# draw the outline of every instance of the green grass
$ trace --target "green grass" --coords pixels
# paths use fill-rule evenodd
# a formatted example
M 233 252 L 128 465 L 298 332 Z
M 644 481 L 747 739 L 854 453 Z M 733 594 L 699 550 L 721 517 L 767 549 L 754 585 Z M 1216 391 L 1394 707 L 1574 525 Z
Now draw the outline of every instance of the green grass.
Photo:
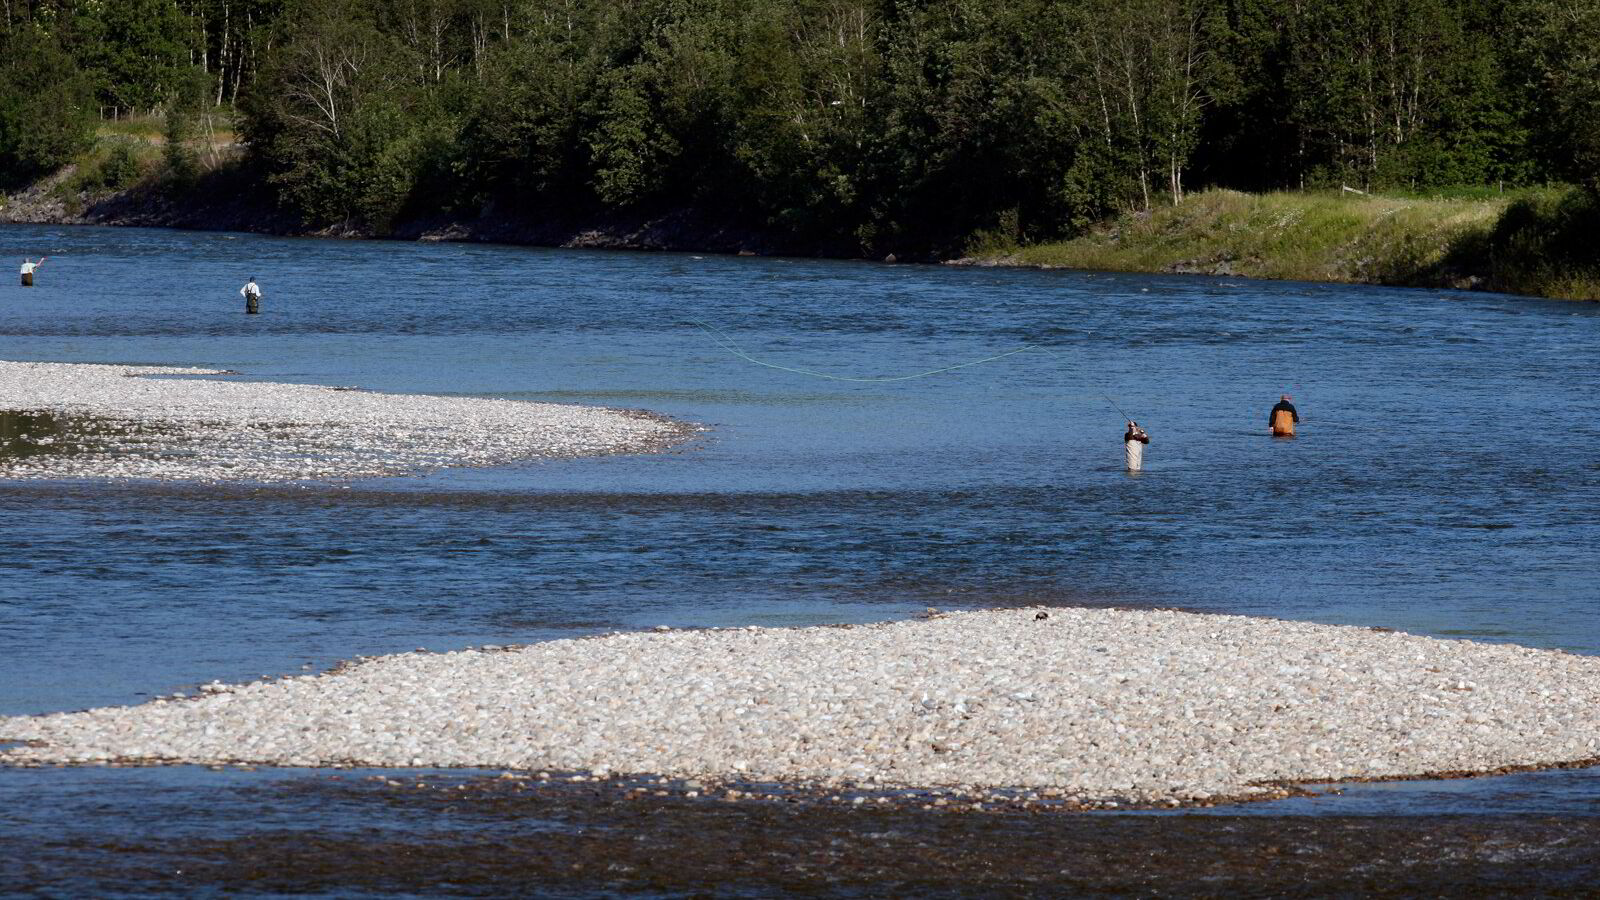
M 1400 198 L 1434 200 L 1471 200 L 1496 201 L 1526 193 L 1526 189 L 1513 188 L 1508 192 L 1503 187 L 1495 185 L 1451 185 L 1416 189 L 1392 188 L 1382 191 L 1380 195 Z
M 163 143 L 164 118 L 157 115 L 143 115 L 110 120 L 102 120 L 96 129 L 96 136 L 101 137 L 120 137 L 135 138 L 156 144 Z
M 73 173 L 53 189 L 70 210 L 80 208 L 85 202 L 142 184 L 160 189 L 172 179 L 166 152 L 165 121 L 160 115 L 102 120 L 97 129 L 93 144 L 75 160 Z M 234 141 L 231 112 L 225 108 L 213 112 L 209 121 L 196 122 L 194 137 L 185 141 L 195 168 L 191 174 L 204 174 L 236 160 L 240 151 Z
M 101 120 L 95 131 L 98 141 L 121 139 L 135 140 L 158 146 L 166 144 L 166 121 L 161 114 L 129 117 L 113 120 Z M 234 115 L 231 107 L 224 105 L 197 116 L 193 124 L 194 136 L 185 142 L 203 156 L 209 155 L 203 152 L 214 144 L 219 148 L 233 144 L 237 138 L 234 126 Z
M 160 165 L 161 153 L 159 148 L 141 140 L 120 136 L 99 137 L 90 149 L 77 160 L 75 174 L 64 183 L 72 190 L 93 193 L 126 189 L 154 173 Z
M 1582 236 L 1595 219 L 1594 202 L 1576 188 L 1502 193 L 1492 188 L 1480 192 L 1458 191 L 1459 199 L 1350 194 L 1332 191 L 1249 194 L 1223 189 L 1196 193 L 1178 205 L 1122 216 L 1079 238 L 1006 250 L 992 246 L 975 248 L 979 257 L 1013 264 L 1131 272 L 1193 272 L 1274 279 L 1453 287 L 1480 287 L 1569 298 L 1600 299 L 1600 265 Z M 1511 210 L 1521 211 L 1519 230 L 1507 231 L 1502 225 Z

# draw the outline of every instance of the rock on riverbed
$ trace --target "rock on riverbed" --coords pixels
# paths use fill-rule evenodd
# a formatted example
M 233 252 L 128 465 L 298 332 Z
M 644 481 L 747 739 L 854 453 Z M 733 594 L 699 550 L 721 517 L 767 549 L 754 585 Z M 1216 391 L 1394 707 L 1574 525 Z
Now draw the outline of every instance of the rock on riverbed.
M 27 418 L 21 427 L 40 433 L 2 436 L 16 447 L 0 448 L 0 477 L 277 481 L 340 479 L 409 473 L 445 467 L 498 465 L 522 459 L 568 457 L 659 449 L 688 435 L 690 427 L 649 415 L 610 409 L 486 399 L 386 394 L 313 385 L 237 382 L 198 377 L 162 378 L 150 376 L 221 376 L 227 373 L 204 369 L 0 362 L 0 410 Z
M 870 626 L 634 633 L 548 642 L 511 650 L 399 655 L 363 660 L 329 674 L 211 689 L 197 699 L 0 720 L 0 738 L 30 740 L 0 755 L 13 764 L 115 761 L 580 769 L 802 783 L 853 781 L 907 787 L 965 786 L 1038 788 L 1084 802 L 1189 802 L 1270 792 L 1261 784 L 1469 772 L 1590 760 L 1600 755 L 1600 659 L 1506 645 L 1440 640 L 1368 629 L 1166 611 L 1054 610 L 1043 620 L 1032 609 L 976 612 Z

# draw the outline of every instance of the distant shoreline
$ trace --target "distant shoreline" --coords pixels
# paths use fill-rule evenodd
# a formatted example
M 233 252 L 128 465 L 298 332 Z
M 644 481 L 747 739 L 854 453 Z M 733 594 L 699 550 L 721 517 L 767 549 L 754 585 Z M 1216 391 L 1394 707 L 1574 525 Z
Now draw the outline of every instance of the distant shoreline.
M 1126 213 L 1070 240 L 1021 245 L 990 234 L 978 235 L 965 256 L 886 256 L 881 261 L 1159 274 L 1199 274 L 1264 279 L 1492 291 L 1560 299 L 1600 301 L 1600 259 L 1588 236 L 1600 220 L 1600 201 L 1575 188 L 1550 188 L 1459 199 L 1436 199 L 1334 192 L 1245 193 L 1219 189 L 1195 193 L 1178 205 Z M 445 216 L 401 222 L 385 232 L 350 225 L 311 229 L 260 197 L 259 183 L 235 167 L 205 175 L 204 184 L 177 197 L 159 182 L 88 196 L 67 193 L 73 166 L 0 201 L 0 224 L 122 226 L 356 239 L 510 244 L 562 248 L 872 259 L 843 246 L 811 242 L 731 223 L 707 212 L 687 208 L 623 211 L 549 220 L 493 212 L 473 218 Z
M 680 208 L 609 213 L 538 220 L 528 216 L 500 214 L 490 210 L 478 217 L 442 216 L 400 222 L 386 232 L 352 225 L 311 228 L 263 198 L 259 180 L 239 167 L 221 169 L 202 177 L 200 185 L 179 194 L 160 182 L 143 182 L 130 188 L 89 194 L 70 191 L 76 166 L 69 166 L 9 196 L 0 195 L 0 224 L 156 227 L 201 231 L 233 231 L 285 236 L 436 242 L 496 243 L 565 248 L 718 253 L 732 255 L 783 255 L 834 258 L 862 258 L 843 247 L 800 241 L 728 222 L 703 211 Z

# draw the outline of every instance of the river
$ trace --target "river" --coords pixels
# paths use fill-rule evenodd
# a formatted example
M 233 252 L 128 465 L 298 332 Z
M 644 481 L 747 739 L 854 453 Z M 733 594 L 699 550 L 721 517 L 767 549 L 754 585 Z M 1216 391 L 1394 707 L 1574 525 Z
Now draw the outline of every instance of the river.
M 1600 306 L 1486 294 L 1246 280 L 437 244 L 355 242 L 135 229 L 0 227 L 0 259 L 49 254 L 34 289 L 0 285 L 0 359 L 219 367 L 252 379 L 648 409 L 710 428 L 686 446 L 665 454 L 445 471 L 421 477 L 292 487 L 5 481 L 0 463 L 0 715 L 133 703 L 199 683 L 319 670 L 356 655 L 509 643 L 650 626 L 795 625 L 882 620 L 938 608 L 1055 604 L 1169 607 L 1260 615 L 1600 653 Z M 317 788 L 327 774 L 173 770 L 0 770 L 0 849 L 117 873 L 108 880 L 45 880 L 61 864 L 0 866 L 0 889 L 121 890 L 164 885 L 127 846 L 183 842 L 194 828 L 223 841 L 275 826 L 301 835 L 362 829 L 375 804 Z M 1351 789 L 1341 798 L 1228 811 L 1248 817 L 1342 814 L 1585 817 L 1600 810 L 1600 777 L 1579 771 Z M 1121 472 L 1123 411 L 1151 433 L 1143 474 Z M 1267 408 L 1289 392 L 1304 421 L 1295 441 L 1266 436 Z M 844 381 L 756 365 L 727 346 L 765 363 L 852 378 L 894 377 L 1030 349 L 955 371 L 900 381 Z M 265 291 L 262 316 L 245 317 L 238 287 L 253 276 Z M 396 820 L 388 840 L 427 842 L 434 830 Z

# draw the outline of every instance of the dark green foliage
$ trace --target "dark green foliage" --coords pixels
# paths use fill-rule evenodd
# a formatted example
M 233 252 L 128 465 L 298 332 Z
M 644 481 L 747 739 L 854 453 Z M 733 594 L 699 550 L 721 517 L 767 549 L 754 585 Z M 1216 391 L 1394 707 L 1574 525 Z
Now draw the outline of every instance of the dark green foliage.
M 94 118 L 89 82 L 75 67 L 72 60 L 48 31 L 27 24 L 0 34 L 0 187 L 16 186 L 65 165 L 90 143 Z
M 1586 189 L 1547 190 L 1513 202 L 1497 224 L 1489 238 L 1489 250 L 1498 289 L 1584 299 L 1600 299 L 1600 197 Z
M 187 67 L 192 24 L 172 0 L 118 0 L 111 2 L 82 4 L 78 19 L 80 63 L 95 76 L 102 103 L 126 110 L 152 110 L 166 100 Z
M 1585 185 L 1600 194 L 1600 52 L 1600 4 L 1592 0 L 1522 0 L 1513 11 L 1518 23 L 1515 55 L 1527 76 L 1527 94 L 1533 109 L 1533 127 L 1538 130 L 1556 171 Z
M 193 150 L 188 143 L 194 135 L 196 118 L 210 101 L 212 85 L 210 76 L 196 68 L 189 68 L 174 76 L 172 92 L 166 103 L 163 152 L 169 175 L 180 186 L 190 186 L 198 174 L 199 165 Z
M 0 161 L 34 175 L 66 160 L 82 145 L 82 112 L 91 89 L 106 108 L 167 109 L 167 168 L 181 183 L 196 172 L 184 140 L 204 106 L 238 98 L 241 134 L 279 202 L 309 223 L 380 231 L 407 220 L 489 214 L 545 220 L 690 209 L 796 247 L 837 252 L 928 254 L 1070 235 L 1113 213 L 1180 201 L 1192 187 L 1284 188 L 1348 185 L 1420 192 L 1461 184 L 1525 185 L 1565 178 L 1600 187 L 1600 2 L 1587 0 L 313 0 L 12 0 L 1 13 L 8 51 L 0 71 Z M 33 107 L 77 110 L 40 131 L 17 128 Z
M 111 147 L 100 167 L 100 181 L 103 186 L 114 190 L 128 187 L 137 181 L 143 172 L 137 153 L 124 142 Z
M 119 190 L 133 186 L 144 175 L 144 167 L 137 149 L 141 142 L 125 138 L 102 144 L 103 152 L 98 150 L 86 158 L 81 158 L 77 170 L 66 186 L 70 193 L 84 192 L 96 194 L 109 190 Z
M 254 92 L 246 109 L 247 134 L 256 152 L 268 162 L 283 199 L 315 224 L 357 224 L 386 229 L 406 206 L 419 178 L 428 134 L 441 126 L 438 99 L 418 83 L 419 57 L 394 36 L 381 30 L 368 10 L 354 2 L 321 4 L 309 9 L 262 75 L 270 88 Z

